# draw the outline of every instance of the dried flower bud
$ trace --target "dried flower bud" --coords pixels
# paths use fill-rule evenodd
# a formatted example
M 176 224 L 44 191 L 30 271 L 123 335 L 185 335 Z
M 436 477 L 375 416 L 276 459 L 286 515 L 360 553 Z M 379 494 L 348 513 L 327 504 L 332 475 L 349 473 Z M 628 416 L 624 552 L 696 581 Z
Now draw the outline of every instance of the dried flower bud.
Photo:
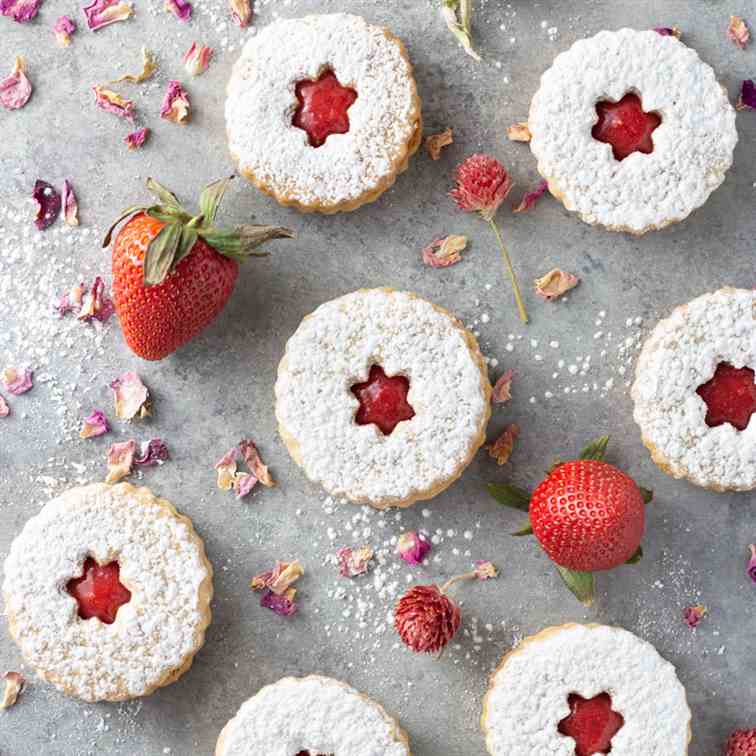
M 468 212 L 478 212 L 487 221 L 492 220 L 498 209 L 509 193 L 512 187 L 512 181 L 504 166 L 493 157 L 482 154 L 474 154 L 463 162 L 457 169 L 455 180 L 455 186 L 450 195 L 461 209 Z
M 697 627 L 701 620 L 705 617 L 708 612 L 707 608 L 702 604 L 690 606 L 685 608 L 683 614 L 683 618 L 686 624 L 691 628 Z
M 419 533 L 415 531 L 409 531 L 404 533 L 399 537 L 396 550 L 397 554 L 406 562 L 411 565 L 420 565 L 431 550 L 432 546 L 430 541 L 423 533 Z
M 461 613 L 456 604 L 435 585 L 420 585 L 412 588 L 400 599 L 395 608 L 394 619 L 395 627 L 402 641 L 413 651 L 419 653 L 436 653 L 443 649 L 454 636 L 461 624 Z

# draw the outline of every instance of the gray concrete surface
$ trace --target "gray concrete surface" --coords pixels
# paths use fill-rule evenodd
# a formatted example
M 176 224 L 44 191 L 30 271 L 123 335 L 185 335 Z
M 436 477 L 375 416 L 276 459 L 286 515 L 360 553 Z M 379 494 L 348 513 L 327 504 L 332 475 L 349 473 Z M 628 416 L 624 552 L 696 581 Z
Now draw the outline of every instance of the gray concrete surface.
M 549 306 L 527 293 L 532 325 L 521 327 L 488 228 L 455 210 L 446 194 L 455 164 L 474 150 L 490 151 L 510 167 L 521 192 L 538 179 L 528 148 L 505 141 L 506 126 L 524 117 L 539 76 L 559 50 L 606 27 L 676 25 L 719 73 L 734 99 L 740 79 L 756 74 L 756 45 L 741 53 L 725 37 L 730 12 L 755 18 L 750 1 L 618 0 L 476 2 L 475 36 L 485 61 L 476 65 L 455 47 L 432 6 L 424 0 L 291 0 L 261 4 L 258 22 L 315 11 L 351 10 L 390 27 L 406 40 L 416 71 L 428 131 L 452 125 L 457 141 L 436 164 L 420 154 L 390 193 L 352 215 L 310 218 L 282 208 L 240 181 L 229 194 L 225 218 L 285 224 L 297 229 L 297 241 L 272 245 L 273 256 L 244 269 L 232 301 L 215 325 L 188 347 L 159 364 L 144 364 L 127 351 L 116 324 L 100 329 L 50 318 L 49 301 L 55 292 L 110 268 L 96 237 L 120 208 L 144 197 L 143 180 L 153 174 L 185 198 L 229 170 L 223 124 L 224 85 L 244 34 L 232 26 L 220 27 L 226 12 L 222 0 L 197 0 L 192 24 L 182 25 L 163 12 L 161 0 L 136 0 L 136 17 L 93 34 L 84 28 L 78 3 L 47 0 L 37 21 L 22 26 L 0 17 L 0 65 L 4 71 L 18 52 L 26 57 L 36 93 L 25 110 L 0 115 L 0 363 L 31 363 L 39 378 L 33 393 L 12 399 L 13 413 L 0 428 L 0 554 L 6 553 L 15 534 L 51 495 L 77 482 L 103 478 L 104 452 L 113 438 L 163 436 L 173 451 L 173 461 L 146 472 L 142 480 L 193 518 L 216 568 L 214 620 L 194 667 L 179 682 L 143 700 L 117 705 L 84 705 L 33 679 L 16 707 L 0 714 L 0 752 L 5 756 L 210 754 L 221 726 L 256 689 L 286 674 L 325 673 L 348 681 L 383 702 L 407 727 L 416 756 L 480 756 L 486 752 L 477 722 L 489 672 L 514 641 L 547 625 L 586 620 L 622 625 L 648 639 L 677 666 L 694 710 L 692 756 L 714 756 L 734 726 L 756 725 L 753 636 L 756 590 L 744 574 L 748 543 L 756 539 L 753 495 L 714 495 L 659 473 L 640 443 L 625 382 L 633 360 L 619 348 L 678 304 L 723 285 L 753 286 L 756 115 L 741 113 L 735 167 L 706 206 L 681 225 L 637 240 L 587 227 L 547 197 L 529 215 L 499 215 L 523 283 L 557 265 L 581 275 L 582 283 L 563 304 Z M 412 289 L 452 310 L 478 331 L 485 354 L 516 372 L 513 402 L 494 413 L 490 436 L 512 421 L 523 427 L 511 464 L 501 469 L 482 452 L 459 483 L 430 503 L 385 516 L 328 499 L 291 461 L 275 432 L 272 395 L 277 360 L 302 316 L 327 299 L 364 285 Z M 508 537 L 520 519 L 488 498 L 486 480 L 536 481 L 553 457 L 575 454 L 585 440 L 603 433 L 613 435 L 612 458 L 657 494 L 649 515 L 643 564 L 600 577 L 597 605 L 586 611 L 567 594 L 534 541 Z M 428 582 L 465 570 L 475 558 L 492 558 L 502 569 L 498 581 L 461 587 L 464 629 L 441 661 L 408 654 L 385 621 L 396 596 L 412 578 Z M 127 124 L 94 108 L 90 86 L 137 67 L 142 43 L 156 51 L 162 68 L 154 82 L 120 90 L 131 94 L 155 135 L 143 152 L 128 154 L 121 143 Z M 113 411 L 107 383 L 125 369 L 137 369 L 155 394 L 155 415 L 145 427 L 115 424 L 115 436 L 79 441 L 79 419 L 95 405 Z M 212 463 L 242 435 L 255 438 L 281 485 L 241 503 L 215 489 Z M 300 614 L 287 621 L 261 608 L 247 581 L 280 557 L 304 562 Z M 31 225 L 30 189 L 38 176 L 57 183 L 70 176 L 80 196 L 82 228 L 72 233 L 59 225 L 40 235 Z M 327 559 L 344 543 L 369 543 L 382 550 L 385 563 L 373 575 L 349 583 Z M 444 272 L 423 268 L 418 252 L 430 239 L 451 232 L 468 234 L 472 245 L 463 263 Z M 391 541 L 404 529 L 424 528 L 439 540 L 427 569 L 411 569 L 390 555 Z M 195 119 L 184 129 L 158 119 L 159 102 L 169 77 L 185 80 L 195 105 Z M 209 73 L 189 82 L 179 58 L 194 38 L 218 48 Z M 49 29 L 63 11 L 75 16 L 81 28 L 69 50 L 56 48 Z M 0 668 L 28 670 L 0 620 Z M 711 613 L 694 632 L 681 621 L 683 607 L 701 600 Z M 588 375 L 570 375 L 568 366 L 591 354 Z

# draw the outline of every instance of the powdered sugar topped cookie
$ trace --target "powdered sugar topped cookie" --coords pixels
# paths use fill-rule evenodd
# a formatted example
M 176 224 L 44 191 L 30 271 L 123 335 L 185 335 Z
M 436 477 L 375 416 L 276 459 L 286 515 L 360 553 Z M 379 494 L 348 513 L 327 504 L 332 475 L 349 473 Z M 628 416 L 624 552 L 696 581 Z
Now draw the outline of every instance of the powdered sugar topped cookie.
M 146 695 L 156 688 L 176 681 L 188 668 L 204 640 L 204 632 L 210 621 L 209 603 L 212 596 L 212 567 L 205 557 L 204 548 L 189 519 L 178 514 L 167 501 L 154 497 L 148 490 L 124 483 L 114 486 L 97 484 L 71 489 L 46 505 L 39 514 L 29 520 L 13 543 L 5 565 L 4 595 L 9 629 L 25 657 L 39 675 L 67 693 L 87 701 L 120 700 Z
M 458 478 L 484 440 L 485 427 L 490 414 L 490 385 L 476 340 L 456 319 L 444 310 L 412 294 L 383 289 L 357 291 L 324 304 L 304 320 L 288 343 L 276 384 L 276 412 L 282 436 L 293 458 L 303 467 L 307 475 L 331 493 L 379 507 L 402 506 L 434 496 Z
M 373 200 L 393 184 L 397 174 L 406 169 L 409 156 L 417 150 L 422 132 L 420 106 L 411 66 L 402 43 L 386 29 L 370 25 L 362 17 L 346 14 L 331 14 L 276 21 L 248 41 L 229 81 L 226 115 L 230 151 L 242 174 L 281 203 L 307 211 L 334 212 L 352 209 Z
M 493 676 L 484 703 L 481 723 L 491 756 L 572 756 L 576 753 L 610 753 L 615 756 L 684 756 L 689 748 L 691 715 L 684 690 L 671 664 L 663 659 L 651 645 L 624 629 L 599 625 L 566 625 L 546 629 L 528 639 L 506 656 Z
M 702 296 L 674 310 L 671 316 L 658 324 L 643 347 L 638 364 L 632 394 L 635 403 L 634 418 L 641 428 L 643 440 L 658 465 L 671 475 L 714 490 L 752 490 L 756 485 L 756 384 L 756 294 L 753 290 L 726 288 Z
M 701 61 L 697 53 L 672 36 L 663 36 L 655 32 L 625 29 L 615 32 L 603 31 L 592 38 L 581 40 L 556 58 L 551 68 L 545 72 L 531 106 L 528 124 L 532 137 L 530 144 L 541 174 L 548 180 L 550 192 L 562 200 L 567 209 L 577 212 L 584 221 L 638 234 L 682 220 L 702 204 L 723 181 L 737 141 L 734 110 L 710 66 Z
M 223 728 L 216 747 L 215 756 L 318 756 L 346 754 L 350 756 L 410 756 L 409 740 L 397 722 L 387 714 L 381 706 L 344 683 L 325 677 L 314 675 L 302 678 L 285 678 L 265 687 L 243 704 L 237 715 Z

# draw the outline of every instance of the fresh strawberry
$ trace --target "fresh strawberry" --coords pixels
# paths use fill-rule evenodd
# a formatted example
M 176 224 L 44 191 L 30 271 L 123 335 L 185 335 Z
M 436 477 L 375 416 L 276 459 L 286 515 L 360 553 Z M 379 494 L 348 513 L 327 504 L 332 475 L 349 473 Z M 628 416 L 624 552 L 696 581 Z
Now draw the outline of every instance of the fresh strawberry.
M 727 742 L 725 756 L 756 756 L 756 729 L 739 730 L 732 733 Z
M 223 309 L 234 288 L 238 274 L 238 265 L 248 257 L 263 254 L 255 250 L 268 240 L 294 235 L 287 229 L 270 226 L 241 226 L 234 230 L 225 230 L 214 226 L 215 216 L 230 179 L 226 178 L 209 185 L 201 194 L 199 215 L 191 216 L 180 204 L 174 195 L 151 178 L 146 185 L 157 196 L 159 203 L 148 207 L 131 207 L 122 214 L 108 232 L 102 246 L 109 246 L 114 227 L 123 220 L 129 218 L 117 236 L 112 251 L 113 291 L 114 304 L 126 342 L 137 355 L 148 360 L 162 359 L 193 338 L 212 322 Z

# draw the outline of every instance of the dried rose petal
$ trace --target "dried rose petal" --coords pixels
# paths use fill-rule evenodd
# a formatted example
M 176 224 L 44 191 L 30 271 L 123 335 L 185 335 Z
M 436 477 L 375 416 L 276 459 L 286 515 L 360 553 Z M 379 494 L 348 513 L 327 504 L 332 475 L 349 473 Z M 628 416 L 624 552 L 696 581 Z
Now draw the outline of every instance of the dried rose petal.
M 133 6 L 123 0 L 93 0 L 93 2 L 83 8 L 89 28 L 93 30 L 97 30 L 113 23 L 125 20 L 133 14 Z
M 78 319 L 87 322 L 95 319 L 101 322 L 106 322 L 114 312 L 114 306 L 112 301 L 105 293 L 105 284 L 102 278 L 98 276 L 95 279 L 91 287 L 82 298 Z
M 744 19 L 738 16 L 732 15 L 730 19 L 727 33 L 730 40 L 734 43 L 741 49 L 745 49 L 750 39 L 750 31 Z
M 442 132 L 430 135 L 426 138 L 424 144 L 425 148 L 432 160 L 439 160 L 442 152 L 443 148 L 453 143 L 453 132 L 452 128 L 447 128 Z
M 216 463 L 214 467 L 217 471 L 217 487 L 221 490 L 227 491 L 232 489 L 234 486 L 237 467 L 237 460 L 239 452 L 237 446 L 229 451 Z
M 475 562 L 475 573 L 478 579 L 482 580 L 486 580 L 498 577 L 498 568 L 490 561 L 480 560 Z
M 253 489 L 259 480 L 252 473 L 236 473 L 233 477 L 233 488 L 236 495 L 237 499 L 241 499 L 247 496 Z
M 657 27 L 653 30 L 662 36 L 673 36 L 678 39 L 681 37 L 682 33 L 678 27 L 674 26 L 675 27 Z
M 198 43 L 195 41 L 184 55 L 183 60 L 184 65 L 188 73 L 193 76 L 198 76 L 206 71 L 213 55 L 213 49 L 203 44 Z
M 744 80 L 741 89 L 736 106 L 737 110 L 756 109 L 756 85 L 753 80 Z
M 8 392 L 16 396 L 21 395 L 29 391 L 33 386 L 33 371 L 26 369 L 18 369 L 10 367 L 5 369 L 0 373 L 0 377 Z
M 434 241 L 422 251 L 422 259 L 425 264 L 435 268 L 439 268 L 448 267 L 461 261 L 461 253 L 465 248 L 467 244 L 467 237 L 460 235 L 450 235 L 442 239 L 438 239 Z
M 78 204 L 76 196 L 70 181 L 66 179 L 63 184 L 62 203 L 65 223 L 73 227 L 79 225 L 78 212 Z
M 579 279 L 574 275 L 568 272 L 555 268 L 535 281 L 535 292 L 547 300 L 551 301 L 556 299 L 578 285 Z
M 354 550 L 348 547 L 344 547 L 339 550 L 336 555 L 340 568 L 340 574 L 345 577 L 355 577 L 361 574 L 367 573 L 369 567 L 369 563 L 373 558 L 374 554 L 373 549 L 368 546 L 365 546 Z
M 67 313 L 80 311 L 83 298 L 86 288 L 83 282 L 66 292 L 65 292 L 55 301 L 54 306 L 60 317 L 64 317 Z
M 161 438 L 154 438 L 150 440 L 142 443 L 139 451 L 134 457 L 133 464 L 139 466 L 150 466 L 161 465 L 166 461 L 170 459 L 170 454 L 166 444 Z
M 43 0 L 0 0 L 0 14 L 4 16 L 11 17 L 17 22 L 21 23 L 29 21 L 36 16 Z
M 10 412 L 10 408 L 5 399 L 0 395 L 0 417 L 5 417 L 9 416 Z
M 65 15 L 58 18 L 58 19 L 53 27 L 53 32 L 59 45 L 63 47 L 68 47 L 71 43 L 71 35 L 76 31 L 77 25 L 70 17 Z
M 107 455 L 107 463 L 108 471 L 105 483 L 115 483 L 130 474 L 133 465 L 136 443 L 133 439 L 125 442 L 115 443 L 109 449 Z
M 133 122 L 134 118 L 134 101 L 123 97 L 115 92 L 100 85 L 94 85 L 93 89 L 95 96 L 96 105 L 105 111 L 109 112 Z
M 144 127 L 128 134 L 124 139 L 125 142 L 129 150 L 134 150 L 140 148 L 145 142 L 150 132 L 149 128 Z
M 251 0 L 229 0 L 229 5 L 235 22 L 242 28 L 246 27 L 250 24 L 252 17 L 252 11 Z
M 749 546 L 751 553 L 751 557 L 748 564 L 747 568 L 747 572 L 752 581 L 756 583 L 756 545 L 752 545 Z
M 83 426 L 80 432 L 80 438 L 84 439 L 101 436 L 109 432 L 110 428 L 107 418 L 104 413 L 100 410 L 95 409 L 83 422 Z
M 516 438 L 521 430 L 517 424 L 509 424 L 489 448 L 489 455 L 496 460 L 499 465 L 503 465 L 508 462 L 511 456 Z
M 535 189 L 529 192 L 525 193 L 518 206 L 514 208 L 514 212 L 518 213 L 530 210 L 536 203 L 539 198 L 545 193 L 548 188 L 548 181 L 542 180 Z
M 143 46 L 141 50 L 142 58 L 142 71 L 137 74 L 124 74 L 111 82 L 110 84 L 116 84 L 127 81 L 134 83 L 141 83 L 151 78 L 158 68 L 154 55 L 149 49 Z
M 188 94 L 179 81 L 175 80 L 170 80 L 168 86 L 160 111 L 160 116 L 165 119 L 184 126 L 189 120 L 191 112 L 191 105 L 188 96 Z
M 507 130 L 507 136 L 510 141 L 525 142 L 530 142 L 532 136 L 527 122 L 518 122 L 511 125 Z
M 249 469 L 258 481 L 268 487 L 274 487 L 276 484 L 269 472 L 267 466 L 263 464 L 259 452 L 254 443 L 250 440 L 242 440 L 239 445 L 239 451 Z
M 172 13 L 181 21 L 188 21 L 192 15 L 192 5 L 186 0 L 165 0 L 164 7 L 166 11 Z
M 52 185 L 45 181 L 38 179 L 35 183 L 32 194 L 32 196 L 37 205 L 35 220 L 35 226 L 40 230 L 44 230 L 54 223 L 60 212 L 62 203 L 60 194 Z
M 7 709 L 14 705 L 17 701 L 19 695 L 25 684 L 25 680 L 22 674 L 14 671 L 9 671 L 4 674 L 5 683 L 5 687 L 2 699 L 0 699 L 0 709 Z
M 511 398 L 511 387 L 513 376 L 513 370 L 508 368 L 497 380 L 493 388 L 491 397 L 492 403 L 499 404 L 508 402 Z
M 273 570 L 267 571 L 256 576 L 251 580 L 250 587 L 255 591 L 268 589 L 278 595 L 283 595 L 291 586 L 295 582 L 304 574 L 304 570 L 298 560 L 294 560 L 290 562 L 277 561 Z
M 705 617 L 708 612 L 707 608 L 702 604 L 686 607 L 683 612 L 683 618 L 686 624 L 691 628 L 697 627 L 701 620 Z
M 17 56 L 14 63 L 14 66 L 10 74 L 0 82 L 0 103 L 7 109 L 20 109 L 27 103 L 31 96 L 32 92 L 32 85 L 25 72 L 25 65 L 22 56 Z
M 109 386 L 114 392 L 115 409 L 116 415 L 119 419 L 130 420 L 137 416 L 141 418 L 149 415 L 149 391 L 136 373 L 129 371 L 116 378 Z
M 293 595 L 277 595 L 271 591 L 265 591 L 262 596 L 260 601 L 260 605 L 271 610 L 280 616 L 289 616 L 294 615 L 297 611 L 297 607 L 293 600 Z
M 424 534 L 413 531 L 408 531 L 400 536 L 397 543 L 396 551 L 403 560 L 411 565 L 416 565 L 421 564 L 432 548 L 430 540 Z

